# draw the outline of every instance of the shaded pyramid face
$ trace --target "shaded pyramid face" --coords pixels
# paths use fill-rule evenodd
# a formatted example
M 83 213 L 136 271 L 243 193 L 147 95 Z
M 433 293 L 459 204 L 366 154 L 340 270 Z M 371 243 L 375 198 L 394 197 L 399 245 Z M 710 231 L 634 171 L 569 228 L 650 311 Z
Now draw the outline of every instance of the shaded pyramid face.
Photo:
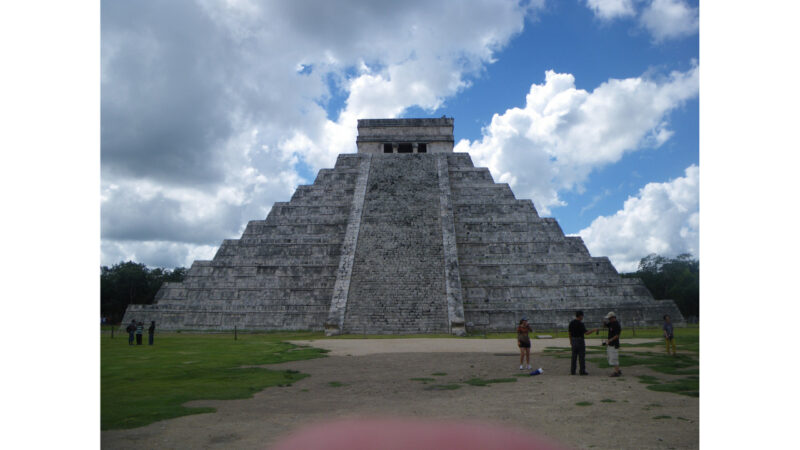
M 606 257 L 592 257 L 579 237 L 566 237 L 554 219 L 539 217 L 530 200 L 517 200 L 507 184 L 495 183 L 487 168 L 475 168 L 468 154 L 447 152 L 382 153 L 375 151 L 340 155 L 333 169 L 321 169 L 313 185 L 299 186 L 289 202 L 276 202 L 266 220 L 249 222 L 240 240 L 224 240 L 212 261 L 195 261 L 182 283 L 164 283 L 153 305 L 130 305 L 122 322 L 155 320 L 160 329 L 326 330 L 327 334 L 352 333 L 451 333 L 460 335 L 469 329 L 513 331 L 522 316 L 527 316 L 534 328 L 565 327 L 578 308 L 584 310 L 586 324 L 598 323 L 607 312 L 614 311 L 622 323 L 638 326 L 660 324 L 665 313 L 680 323 L 683 318 L 672 300 L 655 301 L 639 279 L 621 278 Z

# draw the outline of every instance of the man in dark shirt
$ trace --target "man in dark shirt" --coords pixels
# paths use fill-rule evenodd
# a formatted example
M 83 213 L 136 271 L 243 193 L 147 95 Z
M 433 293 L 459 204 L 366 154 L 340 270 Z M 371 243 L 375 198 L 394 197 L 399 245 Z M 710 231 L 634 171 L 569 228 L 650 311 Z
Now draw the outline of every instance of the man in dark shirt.
M 134 335 L 136 328 L 136 324 L 135 320 L 132 320 L 130 324 L 126 327 L 126 331 L 129 333 L 129 342 L 128 340 L 129 345 L 133 345 L 134 343 Z
M 619 355 L 618 351 L 619 347 L 619 342 L 621 331 L 621 327 L 615 315 L 613 312 L 609 312 L 605 317 L 606 320 L 605 325 L 608 329 L 608 338 L 605 344 L 607 345 L 607 353 L 609 365 L 614 367 L 614 372 L 609 376 L 614 377 L 618 377 L 622 375 L 622 373 L 619 367 Z
M 575 375 L 576 371 L 576 360 L 580 360 L 580 375 L 588 375 L 585 366 L 585 344 L 584 335 L 599 331 L 599 329 L 587 330 L 583 322 L 584 313 L 580 310 L 576 312 L 576 318 L 571 321 L 569 325 L 569 330 L 570 342 L 572 350 L 571 365 L 571 375 Z

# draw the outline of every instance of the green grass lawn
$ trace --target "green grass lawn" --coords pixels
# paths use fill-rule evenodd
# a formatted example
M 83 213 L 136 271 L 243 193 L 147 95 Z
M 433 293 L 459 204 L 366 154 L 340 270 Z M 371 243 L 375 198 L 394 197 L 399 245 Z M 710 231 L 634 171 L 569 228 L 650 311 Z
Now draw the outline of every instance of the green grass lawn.
M 147 346 L 147 335 L 142 346 L 128 346 L 126 333 L 115 333 L 114 338 L 105 329 L 101 336 L 101 430 L 141 427 L 156 421 L 185 415 L 212 412 L 214 408 L 188 408 L 180 405 L 190 400 L 247 398 L 269 386 L 285 386 L 307 376 L 293 371 L 275 371 L 251 366 L 322 357 L 325 350 L 298 347 L 281 341 L 287 340 L 319 338 L 322 333 L 285 333 L 239 334 L 237 341 L 229 334 L 157 333 L 154 346 Z
M 270 386 L 285 386 L 307 376 L 293 371 L 276 371 L 253 367 L 245 367 L 321 357 L 325 350 L 299 347 L 283 342 L 287 340 L 313 340 L 326 338 L 322 332 L 239 333 L 235 341 L 232 333 L 157 333 L 154 347 L 148 346 L 146 333 L 143 346 L 128 346 L 126 333 L 115 330 L 111 339 L 111 326 L 104 326 L 101 333 L 101 430 L 141 427 L 159 420 L 193 414 L 213 412 L 213 408 L 188 408 L 180 405 L 191 400 L 247 398 Z M 621 360 L 623 367 L 631 363 L 647 365 L 657 371 L 678 375 L 698 375 L 696 355 L 682 356 L 675 360 L 665 359 L 665 355 L 647 354 L 630 355 L 622 351 Z M 692 326 L 675 330 L 678 350 L 699 353 L 699 327 Z M 690 392 L 696 396 L 697 376 L 647 387 L 656 390 Z M 458 338 L 446 335 L 342 335 L 335 339 Z M 636 328 L 636 338 L 658 338 L 662 336 L 660 328 Z M 515 333 L 479 333 L 466 338 L 516 339 Z M 550 334 L 554 337 L 566 337 L 566 331 L 540 330 L 533 334 Z M 624 328 L 621 341 L 633 337 L 633 329 Z M 636 346 L 652 347 L 656 353 L 663 342 Z M 605 349 L 589 347 L 587 356 Z M 436 389 L 455 389 L 454 385 L 441 385 Z M 512 381 L 516 379 L 502 379 L 487 382 Z M 565 350 L 557 349 L 556 354 Z

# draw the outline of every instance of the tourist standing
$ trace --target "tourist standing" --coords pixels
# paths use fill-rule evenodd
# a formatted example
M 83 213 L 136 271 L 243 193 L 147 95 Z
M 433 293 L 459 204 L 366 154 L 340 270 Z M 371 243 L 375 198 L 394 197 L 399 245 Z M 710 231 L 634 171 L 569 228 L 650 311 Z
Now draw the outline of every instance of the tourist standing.
M 151 321 L 151 323 L 148 329 L 148 345 L 153 345 L 154 339 L 155 325 L 155 321 Z
M 673 330 L 673 326 L 669 315 L 663 315 L 664 323 L 662 329 L 663 329 L 666 343 L 666 348 L 667 354 L 670 354 L 670 345 L 672 348 L 672 355 L 676 357 L 676 347 Z
M 582 310 L 576 311 L 575 318 L 569 324 L 569 334 L 572 353 L 570 370 L 572 375 L 576 375 L 576 363 L 578 359 L 580 363 L 580 375 L 588 375 L 585 365 L 585 342 L 584 335 L 591 333 L 600 331 L 597 329 L 587 330 L 583 322 L 584 314 Z
M 531 341 L 528 333 L 532 332 L 532 329 L 528 323 L 526 318 L 522 318 L 517 328 L 518 345 L 520 352 L 520 365 L 519 370 L 524 370 L 523 360 L 527 362 L 527 369 L 531 369 L 530 360 Z
M 608 328 L 608 340 L 603 344 L 607 345 L 607 350 L 608 362 L 610 366 L 614 367 L 614 372 L 609 376 L 614 377 L 618 377 L 622 375 L 619 365 L 619 343 L 621 331 L 621 327 L 614 313 L 610 311 L 605 317 L 604 325 Z
M 136 332 L 135 330 L 136 338 L 136 344 L 138 345 L 142 345 L 143 324 L 141 321 L 136 324 Z
M 136 328 L 136 324 L 135 320 L 132 320 L 130 324 L 126 327 L 126 330 L 129 334 L 129 345 L 133 345 L 134 341 L 134 335 Z

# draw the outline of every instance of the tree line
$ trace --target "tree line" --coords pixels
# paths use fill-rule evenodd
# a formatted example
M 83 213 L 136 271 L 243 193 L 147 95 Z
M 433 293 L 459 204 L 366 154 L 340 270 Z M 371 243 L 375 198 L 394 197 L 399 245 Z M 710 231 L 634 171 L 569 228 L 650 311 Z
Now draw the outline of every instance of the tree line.
M 685 253 L 673 258 L 668 258 L 655 254 L 651 254 L 641 259 L 637 271 L 633 273 L 625 273 L 620 275 L 624 277 L 639 277 L 652 294 L 655 299 L 673 299 L 685 319 L 699 318 L 699 261 L 690 254 Z
M 163 282 L 182 282 L 188 269 L 182 267 L 178 267 L 171 270 L 159 268 L 150 269 L 144 264 L 129 261 L 116 264 L 111 267 L 101 266 L 101 316 L 106 318 L 109 323 L 120 323 L 128 304 L 152 304 L 156 294 Z

